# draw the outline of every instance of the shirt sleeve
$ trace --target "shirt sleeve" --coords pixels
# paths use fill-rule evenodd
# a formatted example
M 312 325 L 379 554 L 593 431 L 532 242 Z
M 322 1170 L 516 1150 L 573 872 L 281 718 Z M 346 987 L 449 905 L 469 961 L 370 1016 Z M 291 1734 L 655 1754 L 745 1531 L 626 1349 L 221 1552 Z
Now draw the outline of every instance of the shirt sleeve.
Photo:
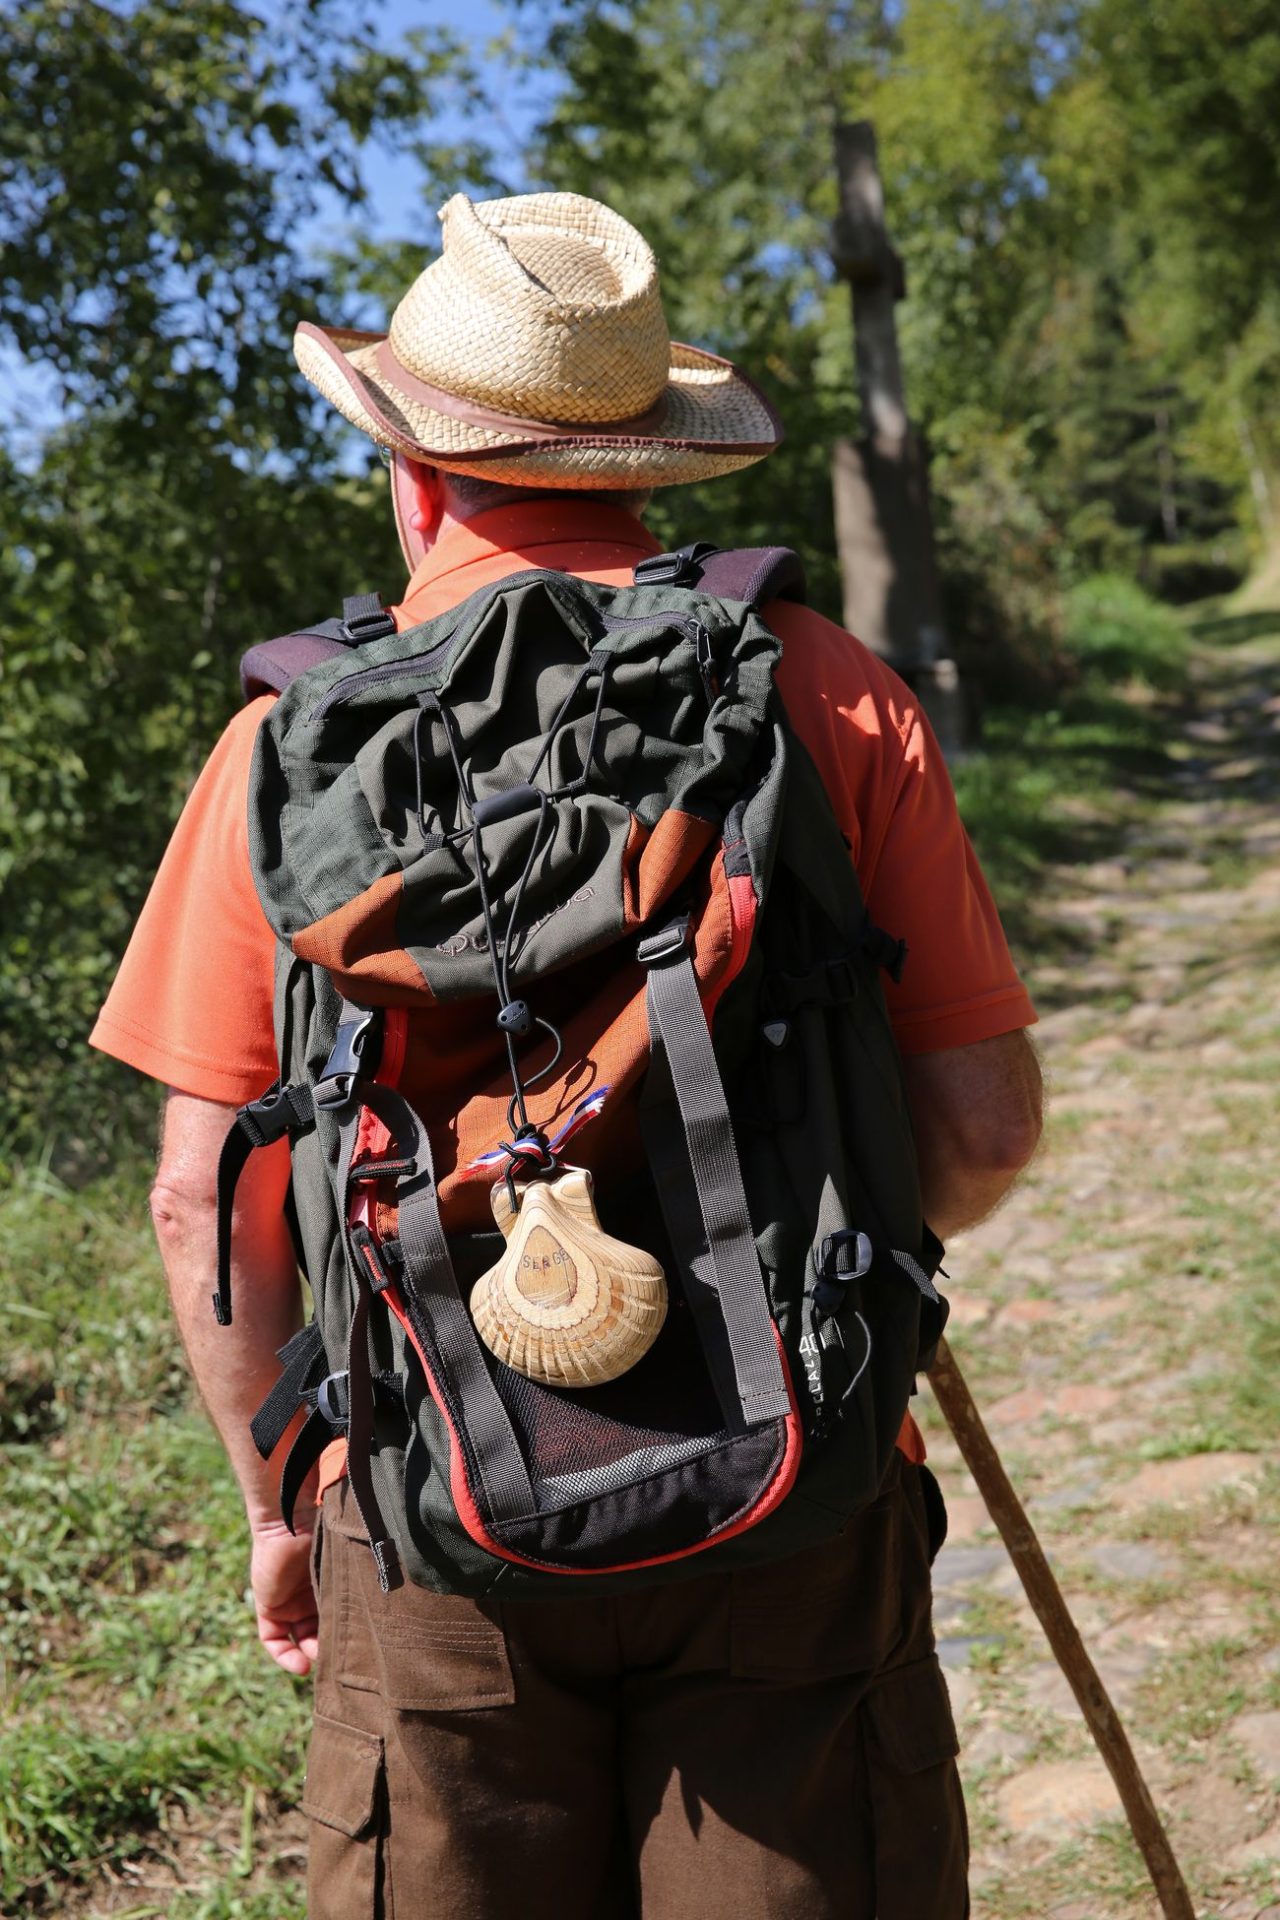
M 258 899 L 249 862 L 247 811 L 249 769 L 258 726 L 273 701 L 267 696 L 250 703 L 232 720 L 206 764 L 182 812 L 115 979 L 89 1040 L 91 1045 L 182 1092 L 237 1106 L 261 1093 L 277 1075 L 273 1009 L 276 941 Z
M 899 707 L 901 751 L 899 774 L 883 819 L 865 892 L 871 920 L 908 946 L 901 982 L 885 979 L 886 1001 L 899 1046 L 908 1055 L 973 1044 L 1033 1025 L 1038 1016 L 1012 959 L 997 908 L 959 814 L 946 762 L 927 718 L 913 704 Z

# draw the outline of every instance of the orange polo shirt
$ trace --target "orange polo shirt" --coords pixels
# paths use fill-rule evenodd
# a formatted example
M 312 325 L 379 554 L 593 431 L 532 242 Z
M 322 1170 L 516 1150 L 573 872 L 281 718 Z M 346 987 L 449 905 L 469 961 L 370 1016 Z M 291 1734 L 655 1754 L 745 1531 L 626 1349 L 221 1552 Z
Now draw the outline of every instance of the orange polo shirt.
M 902 1052 L 917 1053 L 971 1044 L 1028 1026 L 1037 1018 L 1012 962 L 995 907 L 958 816 L 945 763 L 913 695 L 873 654 L 826 618 L 790 602 L 775 602 L 765 613 L 784 645 L 777 679 L 792 725 L 815 759 L 846 837 L 872 920 L 909 945 L 902 983 L 885 982 L 889 1013 Z M 272 1022 L 275 943 L 254 889 L 248 852 L 247 785 L 255 735 L 274 696 L 261 696 L 236 715 L 215 747 L 185 806 L 90 1040 L 93 1045 L 180 1091 L 235 1106 L 259 1094 L 278 1074 Z M 450 610 L 477 589 L 532 566 L 554 569 L 608 585 L 628 585 L 636 561 L 660 549 L 642 523 L 616 506 L 546 496 L 489 510 L 446 532 L 418 566 L 395 613 L 402 629 Z M 916 1458 L 920 1444 L 911 1422 L 900 1443 Z

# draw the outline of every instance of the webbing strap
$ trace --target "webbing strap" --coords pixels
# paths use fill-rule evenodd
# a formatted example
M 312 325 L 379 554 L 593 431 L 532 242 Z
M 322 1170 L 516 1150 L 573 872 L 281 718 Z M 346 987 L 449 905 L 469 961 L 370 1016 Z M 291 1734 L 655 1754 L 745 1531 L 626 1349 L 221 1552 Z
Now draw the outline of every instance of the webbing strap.
M 339 1202 L 339 1225 L 348 1271 L 355 1290 L 354 1310 L 350 1324 L 347 1359 L 349 1402 L 347 1463 L 349 1484 L 363 1525 L 369 1537 L 380 1586 L 385 1594 L 404 1583 L 398 1555 L 384 1519 L 373 1482 L 371 1466 L 374 1440 L 374 1393 L 369 1341 L 369 1311 L 373 1296 L 369 1273 L 363 1261 L 353 1255 L 348 1228 L 351 1185 L 351 1166 L 359 1129 L 359 1106 L 354 1104 L 340 1126 L 338 1167 L 335 1181 Z
M 294 1532 L 294 1513 L 298 1496 L 310 1471 L 335 1435 L 325 1415 L 313 1408 L 291 1445 L 283 1466 L 279 1489 L 279 1504 L 281 1516 L 290 1532 Z
M 706 1242 L 700 1204 L 665 1050 L 659 1047 L 652 1055 L 639 1102 L 639 1125 L 667 1232 L 680 1268 L 682 1283 L 726 1428 L 733 1433 L 742 1430 L 744 1423 L 711 1254 Z
M 445 1385 L 455 1406 L 463 1411 L 488 1518 L 498 1522 L 526 1518 L 536 1511 L 536 1502 L 519 1445 L 482 1354 L 479 1339 L 461 1294 L 441 1221 L 428 1132 L 400 1094 L 378 1084 L 363 1087 L 361 1095 L 403 1144 L 412 1139 L 413 1171 L 398 1185 L 399 1236 L 409 1297 L 406 1303 L 412 1320 L 417 1313 L 427 1324 Z
M 264 1095 L 240 1108 L 220 1150 L 216 1181 L 216 1290 L 213 1296 L 214 1316 L 220 1326 L 229 1326 L 232 1321 L 231 1268 L 234 1197 L 245 1166 L 252 1151 L 314 1124 L 314 1111 L 310 1090 L 304 1086 L 282 1086 L 277 1081 Z
M 316 1386 L 327 1370 L 327 1360 L 319 1325 L 313 1321 L 299 1331 L 277 1354 L 283 1370 L 250 1422 L 250 1431 L 257 1451 L 264 1461 L 270 1458 L 294 1416 L 305 1393 Z
M 940 1297 L 928 1273 L 912 1255 L 903 1250 L 890 1248 L 890 1257 L 915 1285 L 925 1299 L 936 1306 L 940 1305 Z
M 687 949 L 676 959 L 659 960 L 649 969 L 647 995 L 651 1050 L 665 1054 L 696 1188 L 706 1250 L 731 1352 L 736 1393 L 748 1427 L 785 1415 L 791 1407 L 770 1315 L 727 1105 L 692 962 Z

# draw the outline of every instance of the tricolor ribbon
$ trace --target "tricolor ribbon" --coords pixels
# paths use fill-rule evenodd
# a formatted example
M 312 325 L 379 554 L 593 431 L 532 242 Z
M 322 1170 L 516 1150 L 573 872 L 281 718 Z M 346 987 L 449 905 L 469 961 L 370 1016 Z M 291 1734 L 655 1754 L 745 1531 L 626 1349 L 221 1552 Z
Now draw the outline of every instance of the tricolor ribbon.
M 551 1155 L 556 1155 L 569 1139 L 598 1114 L 611 1090 L 610 1086 L 605 1086 L 583 1099 L 557 1133 L 548 1143 Z M 500 1146 L 483 1154 L 469 1164 L 474 1169 L 510 1164 L 511 1155 L 506 1147 Z

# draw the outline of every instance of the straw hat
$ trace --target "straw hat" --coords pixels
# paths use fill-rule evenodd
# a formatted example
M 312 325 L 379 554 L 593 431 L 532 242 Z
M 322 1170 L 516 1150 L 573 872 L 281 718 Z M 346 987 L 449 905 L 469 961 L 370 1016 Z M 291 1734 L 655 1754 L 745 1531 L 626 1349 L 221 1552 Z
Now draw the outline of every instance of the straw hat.
M 634 488 L 697 481 L 745 467 L 772 451 L 782 437 L 777 417 L 754 385 L 727 360 L 669 339 L 653 252 L 638 232 L 609 208 L 579 194 L 547 193 L 475 203 L 458 193 L 442 208 L 443 250 L 399 302 L 386 335 L 300 325 L 293 346 L 303 375 L 347 418 L 385 448 L 431 464 L 507 484 L 594 488 Z

